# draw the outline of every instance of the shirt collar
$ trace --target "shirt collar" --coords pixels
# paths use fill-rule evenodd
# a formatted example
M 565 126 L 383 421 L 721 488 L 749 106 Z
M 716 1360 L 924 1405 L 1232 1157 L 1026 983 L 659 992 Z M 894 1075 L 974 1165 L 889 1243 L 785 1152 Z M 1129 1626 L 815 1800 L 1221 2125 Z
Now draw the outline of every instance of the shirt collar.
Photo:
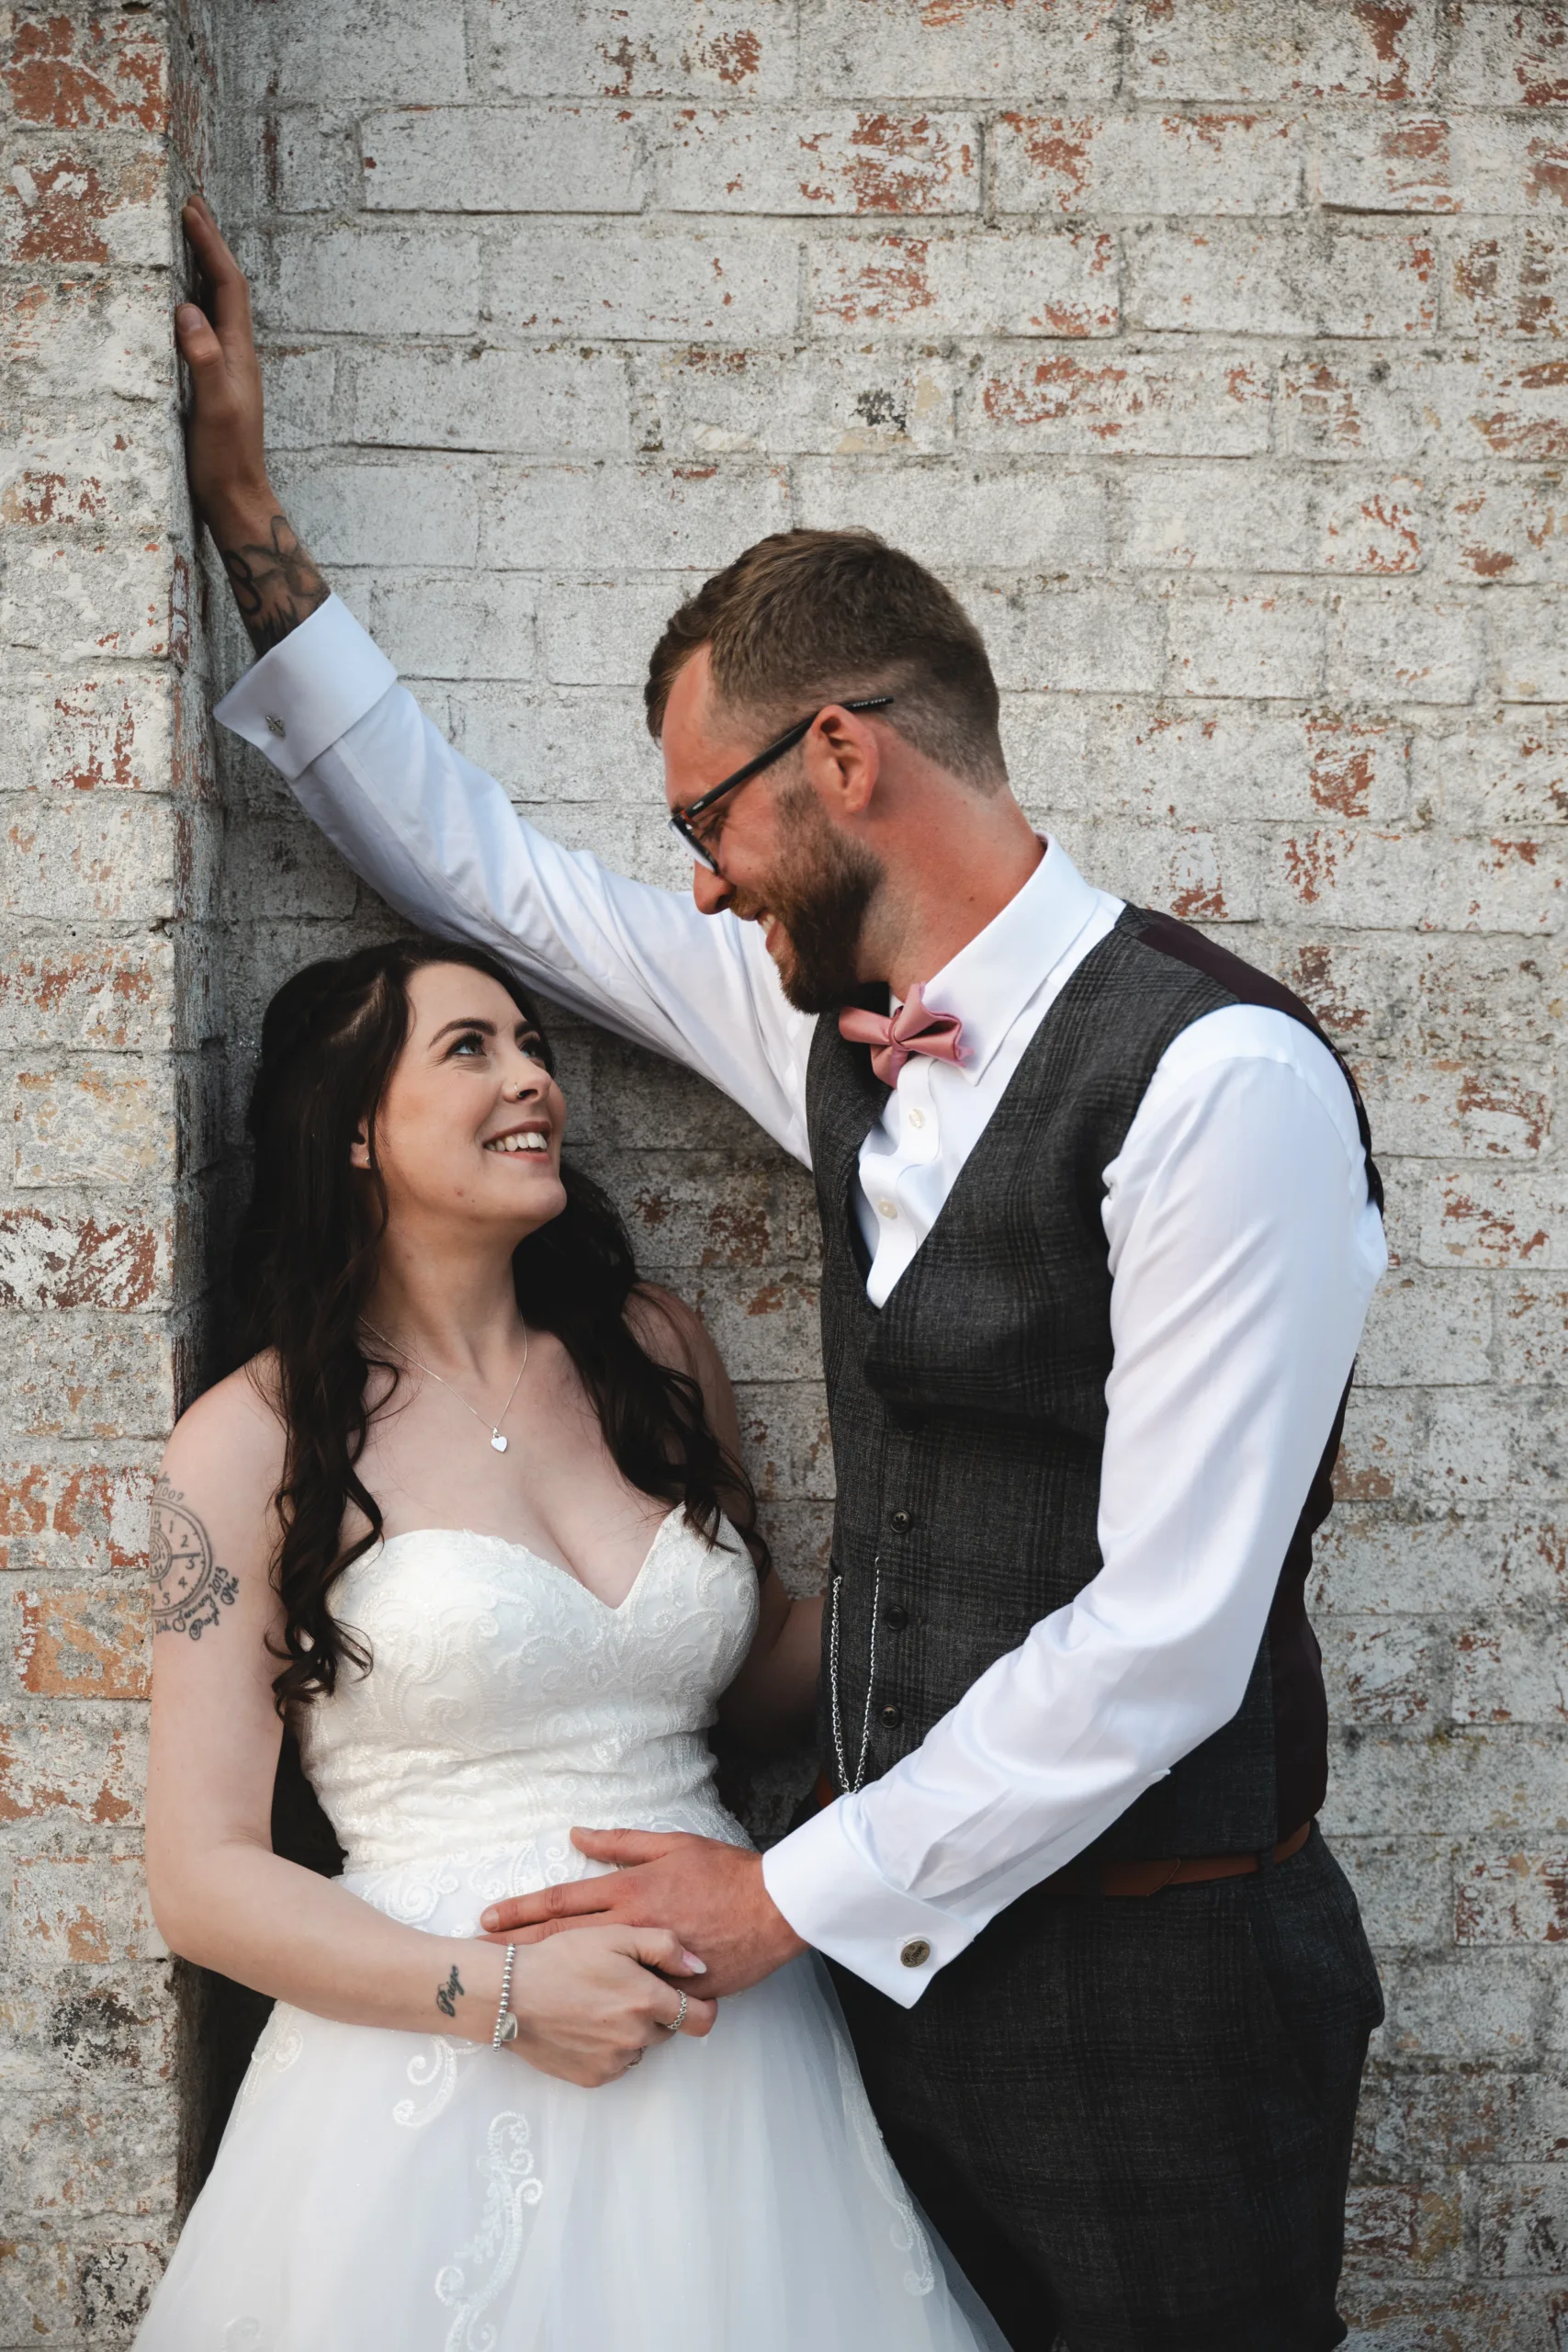
M 1058 842 L 1046 839 L 1044 855 L 1021 888 L 998 913 L 921 988 L 924 1004 L 931 1011 L 954 1013 L 962 1020 L 964 1057 L 957 1067 L 971 1082 L 977 1081 L 1024 1008 L 1101 903 L 1101 894 L 1083 879 Z

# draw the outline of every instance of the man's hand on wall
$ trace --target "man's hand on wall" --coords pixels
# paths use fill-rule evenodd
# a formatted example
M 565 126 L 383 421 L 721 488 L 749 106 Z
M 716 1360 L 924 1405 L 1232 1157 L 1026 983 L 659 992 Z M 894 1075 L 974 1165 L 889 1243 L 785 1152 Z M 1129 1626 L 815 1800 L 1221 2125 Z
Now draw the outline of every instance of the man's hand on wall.
M 279 507 L 266 473 L 261 373 L 254 343 L 248 284 L 204 199 L 194 196 L 184 208 L 184 228 L 202 274 L 202 303 L 181 303 L 175 313 L 176 340 L 190 374 L 191 398 L 185 428 L 191 493 L 219 551 L 256 651 L 267 651 L 324 602 L 330 591 Z

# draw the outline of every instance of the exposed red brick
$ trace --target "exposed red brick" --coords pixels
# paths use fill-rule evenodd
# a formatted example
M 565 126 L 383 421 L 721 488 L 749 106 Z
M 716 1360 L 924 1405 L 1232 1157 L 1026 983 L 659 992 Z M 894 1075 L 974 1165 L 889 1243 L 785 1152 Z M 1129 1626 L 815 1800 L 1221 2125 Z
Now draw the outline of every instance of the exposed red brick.
M 60 1698 L 142 1699 L 150 1690 L 147 1653 L 148 1607 L 145 1594 L 139 1590 L 92 1589 L 23 1593 L 14 1662 L 19 1681 L 33 1695 Z
M 163 21 L 152 15 L 119 11 L 76 19 L 65 14 L 17 22 L 3 75 L 18 122 L 62 129 L 135 127 L 156 136 L 168 129 Z

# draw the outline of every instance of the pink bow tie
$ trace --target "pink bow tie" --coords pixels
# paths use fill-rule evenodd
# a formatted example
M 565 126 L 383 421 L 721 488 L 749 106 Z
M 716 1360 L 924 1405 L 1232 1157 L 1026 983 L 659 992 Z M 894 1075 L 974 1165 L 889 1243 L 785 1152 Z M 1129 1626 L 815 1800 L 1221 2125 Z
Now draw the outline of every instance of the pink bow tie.
M 872 1068 L 878 1080 L 890 1087 L 896 1083 L 901 1069 L 913 1053 L 957 1063 L 964 1059 L 961 1045 L 962 1023 L 957 1016 L 929 1012 L 924 1005 L 920 988 L 917 983 L 901 1007 L 889 1017 L 856 1008 L 844 1009 L 839 1015 L 840 1035 L 848 1041 L 872 1046 Z

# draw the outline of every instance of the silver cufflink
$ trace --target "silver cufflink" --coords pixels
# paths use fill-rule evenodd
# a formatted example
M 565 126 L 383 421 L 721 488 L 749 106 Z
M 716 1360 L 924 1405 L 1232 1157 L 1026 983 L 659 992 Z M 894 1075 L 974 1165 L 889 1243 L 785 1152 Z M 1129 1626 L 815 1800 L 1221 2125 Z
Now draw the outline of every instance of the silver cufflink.
M 268 729 L 274 736 L 279 739 L 285 738 L 287 731 L 284 720 L 277 714 L 267 714 L 265 722 Z
M 913 1938 L 905 1942 L 900 1952 L 900 1960 L 906 1967 L 919 1967 L 924 1965 L 931 1957 L 931 1947 L 928 1940 L 919 1938 Z

